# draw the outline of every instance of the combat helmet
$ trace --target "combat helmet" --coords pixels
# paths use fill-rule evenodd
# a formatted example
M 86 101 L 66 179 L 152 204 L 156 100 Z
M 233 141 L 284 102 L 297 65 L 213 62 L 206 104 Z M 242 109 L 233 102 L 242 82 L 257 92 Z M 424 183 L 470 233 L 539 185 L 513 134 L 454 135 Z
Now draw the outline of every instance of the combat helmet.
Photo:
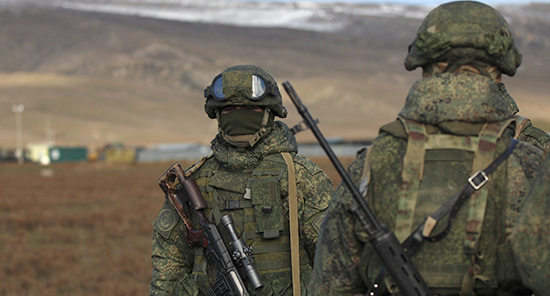
M 432 10 L 424 20 L 419 29 L 416 38 L 409 47 L 409 51 L 404 63 L 407 70 L 411 71 L 419 67 L 423 67 L 438 62 L 445 61 L 451 63 L 465 59 L 482 61 L 496 66 L 505 74 L 513 76 L 521 63 L 522 56 L 516 46 L 507 22 L 501 14 L 490 6 L 474 1 L 457 1 L 443 4 Z
M 214 78 L 210 86 L 205 89 L 204 94 L 206 99 L 205 110 L 209 117 L 218 119 L 218 130 L 221 137 L 228 143 L 237 147 L 252 147 L 272 130 L 274 115 L 283 118 L 287 116 L 287 111 L 282 102 L 282 98 L 275 80 L 264 68 L 252 65 L 238 65 L 226 69 Z M 238 114 L 228 115 L 222 115 L 221 109 L 228 106 L 238 106 L 261 107 L 264 113 L 258 118 L 255 113 L 249 113 L 245 118 Z
M 255 106 L 269 109 L 277 116 L 283 118 L 287 117 L 287 111 L 282 102 L 282 98 L 275 80 L 264 68 L 252 65 L 236 65 L 228 68 L 214 78 L 211 85 L 205 88 L 204 95 L 206 99 L 205 110 L 209 117 L 213 119 L 217 117 L 216 112 L 221 108 L 228 106 Z

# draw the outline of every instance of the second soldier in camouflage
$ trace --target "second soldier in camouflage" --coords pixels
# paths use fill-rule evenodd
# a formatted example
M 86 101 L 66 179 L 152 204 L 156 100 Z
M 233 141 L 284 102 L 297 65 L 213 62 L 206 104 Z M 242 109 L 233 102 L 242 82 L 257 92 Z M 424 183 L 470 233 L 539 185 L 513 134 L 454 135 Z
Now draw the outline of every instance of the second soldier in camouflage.
M 501 72 L 512 76 L 521 61 L 504 17 L 487 5 L 471 1 L 459 1 L 441 5 L 432 11 L 424 21 L 405 61 L 407 70 L 422 66 L 424 78 L 413 85 L 397 120 L 382 127 L 377 138 L 369 149 L 361 151 L 348 170 L 357 187 L 361 189 L 378 220 L 394 233 L 401 242 L 466 184 L 469 176 L 484 168 L 509 147 L 516 134 L 516 119 L 504 99 L 497 83 Z M 446 237 L 436 242 L 425 241 L 411 259 L 434 295 L 530 295 L 528 290 L 522 283 L 516 268 L 509 238 L 542 157 L 542 150 L 526 142 L 520 142 L 507 160 L 503 162 L 489 178 L 488 183 L 470 196 L 458 212 Z M 369 237 L 353 214 L 354 203 L 348 188 L 340 185 L 327 213 L 319 239 L 312 278 L 308 289 L 315 295 L 364 295 L 373 285 L 382 265 L 368 241 Z M 381 288 L 381 295 L 403 295 L 387 275 L 382 281 L 376 282 Z M 447 219 L 443 219 L 434 228 L 432 235 L 441 233 L 446 227 Z
M 219 132 L 212 142 L 212 155 L 201 159 L 185 171 L 188 178 L 194 178 L 209 208 L 207 213 L 212 223 L 218 223 L 221 217 L 227 214 L 231 215 L 240 238 L 253 249 L 255 267 L 265 287 L 255 291 L 248 285 L 248 290 L 254 295 L 292 295 L 289 211 L 289 184 L 295 182 L 297 191 L 300 245 L 299 249 L 301 286 L 302 294 L 306 293 L 306 286 L 310 276 L 320 224 L 334 190 L 330 179 L 320 168 L 307 158 L 297 154 L 297 144 L 294 136 L 283 122 L 273 120 L 275 116 L 285 118 L 287 113 L 276 83 L 269 73 L 259 66 L 239 65 L 224 70 L 205 91 L 206 102 L 205 110 L 210 118 L 218 120 Z M 152 249 L 153 275 L 149 295 L 205 295 L 216 280 L 217 269 L 205 257 L 204 247 L 189 248 L 184 223 L 174 214 L 170 205 L 166 202 L 153 224 L 155 228 Z M 289 156 L 296 173 L 292 178 L 283 155 Z M 198 229 L 198 224 L 193 212 L 189 212 Z

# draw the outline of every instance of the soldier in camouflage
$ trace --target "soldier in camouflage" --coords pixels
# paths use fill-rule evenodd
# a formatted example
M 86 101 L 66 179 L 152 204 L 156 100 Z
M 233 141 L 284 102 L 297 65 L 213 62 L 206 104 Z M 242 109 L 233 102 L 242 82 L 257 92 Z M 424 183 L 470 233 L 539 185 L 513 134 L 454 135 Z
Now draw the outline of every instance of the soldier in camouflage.
M 299 247 L 301 290 L 304 295 L 310 277 L 319 229 L 330 199 L 334 192 L 333 184 L 325 173 L 309 159 L 297 153 L 297 142 L 288 127 L 282 121 L 274 121 L 274 116 L 285 118 L 288 112 L 282 104 L 282 98 L 275 81 L 264 68 L 248 65 L 240 65 L 228 68 L 215 78 L 212 83 L 205 91 L 205 110 L 209 117 L 218 121 L 219 132 L 211 143 L 212 155 L 201 159 L 194 165 L 186 169 L 186 176 L 195 179 L 209 208 L 207 213 L 211 222 L 217 224 L 222 216 L 230 213 L 240 238 L 253 249 L 255 267 L 259 274 L 264 286 L 255 292 L 247 282 L 249 291 L 254 295 L 293 295 L 293 290 L 291 278 L 289 208 L 289 183 L 295 183 L 297 190 L 300 243 Z M 188 246 L 185 227 L 181 220 L 168 224 L 160 213 L 152 224 L 155 228 L 152 245 L 153 274 L 149 295 L 204 295 L 216 280 L 217 268 L 205 259 L 203 247 L 192 248 Z M 290 178 L 288 163 L 295 168 L 295 178 Z M 174 211 L 169 203 L 165 203 L 161 212 Z M 195 215 L 191 213 L 197 228 L 199 228 Z
M 518 115 L 519 109 L 514 99 L 508 92 L 502 80 L 502 73 L 514 76 L 522 61 L 522 55 L 514 45 L 514 40 L 506 23 L 504 28 L 505 32 L 494 40 L 489 40 L 485 37 L 476 40 L 472 38 L 476 33 L 465 33 L 469 26 L 477 26 L 479 21 L 485 21 L 484 16 L 477 17 L 477 14 L 473 14 L 469 24 L 462 23 L 457 25 L 458 31 L 453 28 L 449 27 L 447 32 L 430 32 L 431 27 L 421 27 L 416 39 L 410 48 L 410 52 L 405 61 L 405 68 L 410 71 L 422 66 L 424 77 L 431 76 L 444 71 L 449 72 L 465 64 L 471 64 L 471 60 L 475 60 L 476 68 L 473 72 L 480 71 L 484 75 L 491 78 L 497 83 L 501 96 L 507 105 L 509 110 L 515 117 L 517 122 L 515 138 L 532 144 L 544 150 L 550 150 L 550 137 L 548 133 L 534 126 L 528 118 Z M 501 19 L 497 22 L 506 22 L 499 14 Z M 499 46 L 487 44 L 491 41 Z M 451 65 L 448 60 L 456 60 Z M 447 50 L 450 45 L 454 50 Z M 501 52 L 510 48 L 506 53 Z
M 422 66 L 424 78 L 413 85 L 397 120 L 381 127 L 379 135 L 368 149 L 359 151 L 357 158 L 349 167 L 350 176 L 365 197 L 377 219 L 391 230 L 402 243 L 415 229 L 465 185 L 469 176 L 486 167 L 511 144 L 516 132 L 516 119 L 503 99 L 496 79 L 500 72 L 510 75 L 514 74 L 520 59 L 505 19 L 491 7 L 477 2 L 461 1 L 444 4 L 434 9 L 424 20 L 405 60 L 407 70 Z M 518 217 L 542 156 L 542 150 L 526 142 L 519 142 L 512 154 L 489 177 L 489 182 L 471 195 L 454 219 L 450 231 L 444 239 L 434 243 L 425 242 L 411 259 L 434 295 L 531 295 L 522 283 L 514 263 L 512 248 L 508 239 Z M 341 184 L 332 201 L 321 229 L 312 277 L 308 289 L 314 295 L 364 295 L 373 284 L 381 268 L 381 263 L 368 241 L 368 235 L 353 214 L 354 202 L 349 190 Z M 379 283 L 382 295 L 402 295 L 388 275 Z M 447 225 L 446 219 L 435 226 L 432 235 L 441 233 Z
M 548 155 L 539 170 L 531 192 L 530 193 L 520 215 L 520 218 L 511 236 L 511 240 L 518 267 L 519 272 L 525 285 L 533 289 L 536 295 L 548 295 L 550 290 L 550 218 L 550 177 L 550 156 Z

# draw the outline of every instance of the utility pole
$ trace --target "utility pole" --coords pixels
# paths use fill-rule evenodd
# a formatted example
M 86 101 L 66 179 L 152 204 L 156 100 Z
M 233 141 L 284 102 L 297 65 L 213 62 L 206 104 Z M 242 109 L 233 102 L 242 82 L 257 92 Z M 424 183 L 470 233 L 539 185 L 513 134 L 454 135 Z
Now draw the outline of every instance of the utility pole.
M 51 127 L 51 116 L 49 115 L 47 115 L 45 119 L 45 142 L 49 144 L 47 145 L 54 145 L 55 141 L 55 129 L 54 131 Z
M 15 155 L 17 159 L 19 165 L 22 165 L 24 161 L 23 149 L 22 132 L 22 123 L 21 114 L 24 110 L 24 105 L 22 104 L 17 104 L 19 105 L 14 105 L 12 106 L 12 110 L 15 114 L 16 126 L 16 148 Z

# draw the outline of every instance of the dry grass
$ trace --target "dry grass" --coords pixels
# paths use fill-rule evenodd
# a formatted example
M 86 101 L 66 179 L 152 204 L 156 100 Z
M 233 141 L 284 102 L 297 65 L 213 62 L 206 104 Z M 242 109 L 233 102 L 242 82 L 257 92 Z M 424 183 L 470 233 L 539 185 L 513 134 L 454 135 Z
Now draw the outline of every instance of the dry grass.
M 75 164 L 71 165 L 58 165 L 46 168 L 29 165 L 2 165 L 0 173 L 0 185 L 2 189 L 0 224 L 0 295 L 131 295 L 146 294 L 151 271 L 149 256 L 150 252 L 151 222 L 162 204 L 160 191 L 155 182 L 167 165 L 133 165 L 113 167 L 93 164 Z M 49 177 L 41 176 L 54 173 Z
M 130 165 L 81 164 L 59 164 L 48 167 L 42 167 L 30 164 L 19 166 L 15 164 L 0 164 L 0 280 L 0 296 L 51 295 L 147 295 L 151 273 L 150 253 L 151 247 L 152 222 L 162 204 L 162 192 L 155 182 L 168 167 L 169 163 Z M 328 159 L 314 159 L 337 184 L 339 179 Z M 342 159 L 346 168 L 352 159 Z

